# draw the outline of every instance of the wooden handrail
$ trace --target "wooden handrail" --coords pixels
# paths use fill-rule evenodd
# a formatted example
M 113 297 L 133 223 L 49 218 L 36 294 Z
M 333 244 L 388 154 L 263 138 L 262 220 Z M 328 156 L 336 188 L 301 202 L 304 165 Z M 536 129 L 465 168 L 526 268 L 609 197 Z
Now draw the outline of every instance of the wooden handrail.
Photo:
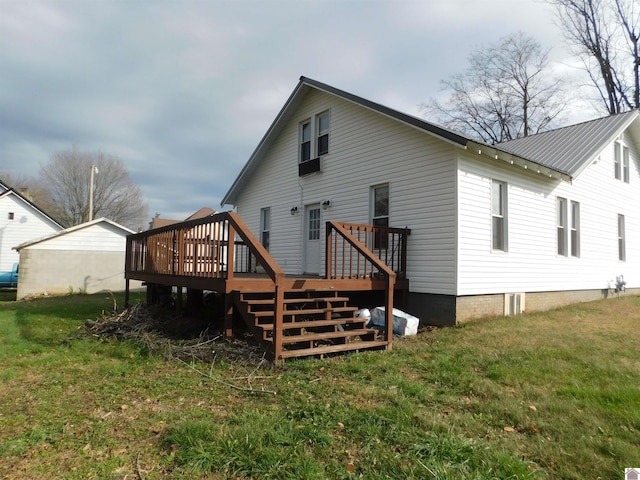
M 285 273 L 246 225 L 236 212 L 227 211 L 198 219 L 172 224 L 159 228 L 127 236 L 127 247 L 125 276 L 136 272 L 155 273 L 193 277 L 220 278 L 233 279 L 236 268 L 236 235 L 241 239 L 244 245 L 264 269 L 267 276 L 272 280 L 274 287 L 274 319 L 273 342 L 276 361 L 282 358 L 282 329 L 284 301 L 284 285 Z
M 328 221 L 326 224 L 326 241 L 325 272 L 326 278 L 332 278 L 332 260 L 336 260 L 335 250 L 331 240 L 333 230 L 345 241 L 357 251 L 358 257 L 356 261 L 359 269 L 359 259 L 362 257 L 386 277 L 385 308 L 385 338 L 388 350 L 392 349 L 393 329 L 393 302 L 396 277 L 396 273 L 372 251 L 341 224 L 336 222 Z M 348 262 L 353 263 L 352 256 Z M 366 266 L 363 266 L 366 273 Z

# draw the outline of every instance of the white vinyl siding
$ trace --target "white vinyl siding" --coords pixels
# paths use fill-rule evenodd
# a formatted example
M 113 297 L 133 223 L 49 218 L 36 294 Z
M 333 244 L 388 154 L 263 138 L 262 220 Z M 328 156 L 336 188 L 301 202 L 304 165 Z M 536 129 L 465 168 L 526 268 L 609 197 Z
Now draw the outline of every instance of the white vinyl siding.
M 237 203 L 237 211 L 252 230 L 258 232 L 260 207 L 268 203 L 271 207 L 270 252 L 286 273 L 297 274 L 302 272 L 302 250 L 304 230 L 304 205 L 329 200 L 332 207 L 322 212 L 322 233 L 326 219 L 358 223 L 370 223 L 370 187 L 388 182 L 392 201 L 389 213 L 392 227 L 408 227 L 413 230 L 408 240 L 408 265 L 411 290 L 416 292 L 448 294 L 455 294 L 455 194 L 456 182 L 455 147 L 384 116 L 322 92 L 311 91 L 298 108 L 295 115 L 281 132 L 243 190 Z M 325 111 L 331 111 L 330 151 L 323 159 L 322 173 L 298 178 L 297 163 L 299 144 L 299 130 L 301 122 Z M 291 208 L 296 206 L 300 209 L 297 215 L 290 215 Z
M 8 271 L 12 269 L 14 263 L 19 263 L 19 253 L 12 248 L 23 243 L 41 238 L 63 230 L 43 215 L 29 204 L 13 193 L 8 193 L 0 198 L 0 271 Z M 9 218 L 12 213 L 14 218 Z
M 86 251 L 101 251 L 124 252 L 126 245 L 126 235 L 130 233 L 106 222 L 100 222 L 95 224 L 53 237 L 34 244 L 27 247 L 31 250 Z
M 614 147 L 605 145 L 599 161 L 590 165 L 571 183 L 558 181 L 502 162 L 485 158 L 481 161 L 469 154 L 461 156 L 459 176 L 459 217 L 458 291 L 459 295 L 601 289 L 605 289 L 619 275 L 623 274 L 628 286 L 640 286 L 640 245 L 625 241 L 626 262 L 620 263 L 619 259 L 617 214 L 625 215 L 625 238 L 636 238 L 640 233 L 640 197 L 633 189 L 634 178 L 638 178 L 638 155 L 635 149 L 630 148 L 629 172 L 631 184 L 620 182 L 611 173 L 614 163 Z M 509 255 L 490 255 L 491 245 L 489 240 L 492 178 L 497 177 L 509 184 Z M 570 255 L 566 257 L 557 255 L 557 197 L 566 198 L 569 204 L 568 224 L 570 231 L 568 246 Z

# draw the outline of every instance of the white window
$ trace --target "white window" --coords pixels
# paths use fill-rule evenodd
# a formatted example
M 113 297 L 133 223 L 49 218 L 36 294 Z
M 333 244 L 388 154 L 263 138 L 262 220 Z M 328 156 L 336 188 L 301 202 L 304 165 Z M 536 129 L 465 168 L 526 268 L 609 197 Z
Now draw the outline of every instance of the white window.
M 316 115 L 313 119 L 306 120 L 300 124 L 300 164 L 328 154 L 329 150 L 330 115 L 328 111 Z M 316 154 L 312 157 L 312 153 Z
M 557 254 L 563 256 L 568 256 L 568 251 L 567 244 L 568 240 L 567 227 L 567 200 L 559 197 L 557 199 Z
M 316 152 L 318 157 L 327 154 L 329 150 L 329 112 L 325 112 L 317 116 L 316 127 L 317 131 L 317 135 Z
M 630 175 L 629 171 L 630 165 L 629 148 L 625 146 L 620 142 L 614 142 L 614 175 L 616 179 L 624 181 L 625 183 L 629 183 L 630 179 Z
M 623 180 L 625 183 L 629 183 L 629 148 L 623 145 L 622 150 L 622 162 L 623 176 Z
M 618 214 L 618 243 L 619 261 L 626 261 L 626 247 L 625 242 L 626 244 L 625 231 L 625 219 L 624 215 Z
M 382 184 L 371 188 L 371 201 L 372 225 L 382 227 L 389 227 L 389 184 Z M 376 232 L 373 241 L 374 248 L 386 249 L 388 245 L 388 240 L 387 235 L 380 232 Z
M 576 257 L 580 257 L 580 206 L 579 202 L 571 201 L 571 225 L 570 230 L 571 252 L 571 256 Z
M 311 121 L 307 121 L 301 124 L 300 137 L 300 163 L 305 162 L 311 159 Z
M 492 201 L 492 249 L 499 251 L 507 251 L 508 228 L 507 221 L 507 184 L 493 179 L 492 184 Z
M 270 208 L 261 208 L 260 219 L 260 241 L 267 251 L 269 250 L 270 236 Z

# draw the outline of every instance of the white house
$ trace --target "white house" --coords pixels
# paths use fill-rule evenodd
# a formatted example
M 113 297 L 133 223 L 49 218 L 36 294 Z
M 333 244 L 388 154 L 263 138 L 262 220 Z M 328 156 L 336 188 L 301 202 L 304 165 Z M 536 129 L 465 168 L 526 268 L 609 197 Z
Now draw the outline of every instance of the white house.
M 101 218 L 60 231 L 51 235 L 24 243 L 16 247 L 20 256 L 20 276 L 17 293 L 17 300 L 29 296 L 45 294 L 61 294 L 73 292 L 95 293 L 102 290 L 111 290 L 116 291 L 125 289 L 124 267 L 125 263 L 126 237 L 132 231 L 108 219 Z M 139 282 L 132 286 L 139 287 Z
M 517 313 L 525 309 L 536 310 L 606 296 L 624 282 L 628 291 L 640 289 L 640 243 L 633 240 L 640 235 L 640 111 L 600 119 L 497 145 L 485 145 L 459 134 L 303 76 L 221 203 L 233 206 L 258 237 L 268 241 L 268 251 L 288 274 L 324 273 L 322 224 L 328 220 L 411 228 L 407 250 L 407 275 L 411 286 L 405 308 L 428 323 L 450 323 L 484 315 Z
M 12 248 L 31 239 L 37 238 L 57 232 L 64 228 L 60 224 L 41 210 L 25 196 L 0 181 L 0 271 L 11 270 L 13 264 L 19 262 L 19 254 Z

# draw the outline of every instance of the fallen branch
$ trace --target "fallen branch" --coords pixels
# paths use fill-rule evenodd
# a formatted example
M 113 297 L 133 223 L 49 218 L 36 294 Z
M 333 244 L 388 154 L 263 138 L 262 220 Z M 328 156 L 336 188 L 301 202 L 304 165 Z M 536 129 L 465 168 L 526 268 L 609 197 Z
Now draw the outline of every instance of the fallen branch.
M 185 365 L 192 370 L 196 372 L 204 377 L 214 381 L 215 382 L 239 391 L 251 393 L 270 394 L 276 395 L 278 393 L 275 391 L 262 389 L 262 390 L 237 386 L 214 377 L 209 374 L 203 372 L 189 364 L 183 360 L 176 357 L 176 361 L 177 360 Z

